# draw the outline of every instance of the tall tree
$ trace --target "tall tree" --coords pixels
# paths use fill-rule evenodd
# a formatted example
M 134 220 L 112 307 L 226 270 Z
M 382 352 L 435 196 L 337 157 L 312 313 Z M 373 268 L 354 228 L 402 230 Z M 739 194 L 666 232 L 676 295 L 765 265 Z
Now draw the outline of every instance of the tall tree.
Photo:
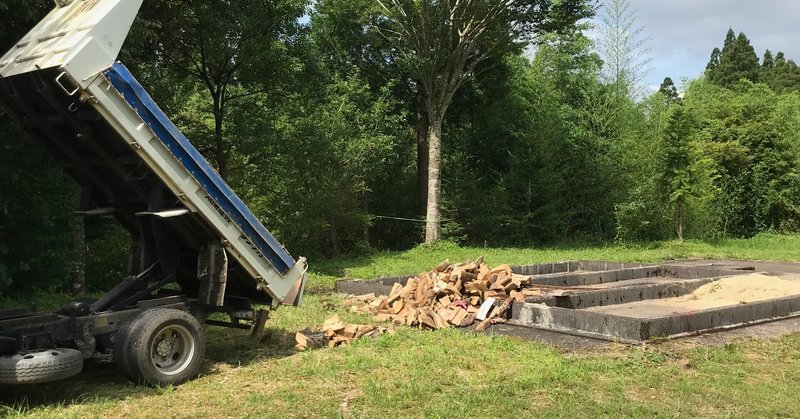
M 425 243 L 435 243 L 441 237 L 440 214 L 441 184 L 442 126 L 445 115 L 456 93 L 475 73 L 479 65 L 492 57 L 502 56 L 510 52 L 517 52 L 543 32 L 553 32 L 573 27 L 578 20 L 594 15 L 595 6 L 584 0 L 497 0 L 485 1 L 463 0 L 378 0 L 386 15 L 387 22 L 380 29 L 394 44 L 403 58 L 409 63 L 419 83 L 418 89 L 427 119 L 428 157 L 428 183 Z
M 775 59 L 775 66 L 778 67 L 782 66 L 786 64 L 786 60 L 785 55 L 783 51 L 779 51 L 776 56 Z
M 775 61 L 774 57 L 772 53 L 769 49 L 767 49 L 764 54 L 762 62 L 762 66 L 765 70 L 769 70 L 774 68 L 775 66 Z
M 723 43 L 723 50 L 726 49 L 730 50 L 734 45 L 736 41 L 736 35 L 732 27 L 729 27 L 729 29 L 726 33 L 726 35 L 725 39 Z
M 670 77 L 666 77 L 659 88 L 659 92 L 665 97 L 667 101 L 673 103 L 679 101 L 679 96 L 677 88 L 673 81 Z
M 602 74 L 604 82 L 614 87 L 619 97 L 633 97 L 638 95 L 641 82 L 648 72 L 651 60 L 649 56 L 648 39 L 645 35 L 645 28 L 637 24 L 637 11 L 631 7 L 630 0 L 610 0 L 605 4 L 599 29 L 600 33 L 599 50 L 604 66 Z
M 771 61 L 771 65 L 767 65 L 767 59 L 766 54 L 760 77 L 760 81 L 766 83 L 775 91 L 780 93 L 783 92 L 800 91 L 800 69 L 793 60 L 786 60 L 784 52 L 778 52 L 775 58 Z
M 223 3 L 212 0 L 179 1 L 167 0 L 155 0 L 143 9 L 140 17 L 157 28 L 132 55 L 135 61 L 150 62 L 203 87 L 210 107 L 209 112 L 213 118 L 205 143 L 200 148 L 212 161 L 223 178 L 227 178 L 232 169 L 231 165 L 237 145 L 235 140 L 226 130 L 232 119 L 231 111 L 241 99 L 262 93 L 278 80 L 287 77 L 293 62 L 285 53 L 287 43 L 291 42 L 298 28 L 298 20 L 305 12 L 308 0 L 230 0 Z
M 727 32 L 723 48 L 719 56 L 719 60 L 718 64 L 713 63 L 714 59 L 712 52 L 712 60 L 707 68 L 707 76 L 712 83 L 729 88 L 739 81 L 745 79 L 756 83 L 761 69 L 758 57 L 747 36 L 742 32 L 735 36 L 732 28 Z
M 707 74 L 715 71 L 718 67 L 720 63 L 721 50 L 719 48 L 715 47 L 712 51 L 709 63 L 707 64 L 706 69 Z
M 663 152 L 661 181 L 665 195 L 674 213 L 675 227 L 678 239 L 682 241 L 684 237 L 687 218 L 687 203 L 689 198 L 700 193 L 698 179 L 699 171 L 691 140 L 692 128 L 691 116 L 686 112 L 683 106 L 678 105 L 674 107 L 669 115 L 663 136 Z

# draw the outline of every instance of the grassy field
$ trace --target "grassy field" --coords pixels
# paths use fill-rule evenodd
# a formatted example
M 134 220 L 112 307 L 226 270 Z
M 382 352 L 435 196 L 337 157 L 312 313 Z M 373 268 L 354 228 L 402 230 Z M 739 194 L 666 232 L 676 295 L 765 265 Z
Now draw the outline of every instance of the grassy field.
M 350 314 L 332 290 L 335 279 L 341 277 L 369 278 L 381 275 L 404 274 L 426 270 L 447 257 L 455 262 L 484 255 L 489 263 L 529 263 L 583 259 L 650 262 L 688 258 L 737 258 L 800 261 L 800 236 L 767 235 L 748 240 L 735 240 L 713 243 L 663 243 L 637 247 L 564 247 L 544 249 L 511 249 L 465 248 L 446 243 L 430 249 L 420 247 L 407 252 L 378 254 L 355 260 L 313 261 L 305 308 L 283 308 L 274 312 L 266 338 L 258 343 L 246 337 L 246 332 L 209 328 L 208 358 L 203 376 L 183 386 L 153 389 L 132 385 L 116 375 L 113 366 L 92 366 L 80 376 L 63 382 L 27 388 L 0 388 L 0 415 L 43 417 L 368 417 L 392 416 L 409 417 L 576 417 L 619 416 L 786 417 L 800 414 L 800 334 L 773 340 L 745 339 L 717 347 L 679 347 L 675 345 L 615 346 L 589 353 L 566 352 L 538 343 L 451 330 L 434 332 L 400 328 L 396 334 L 358 342 L 348 347 L 296 353 L 292 350 L 294 331 L 319 323 L 335 313 L 350 321 L 367 322 L 371 319 Z M 67 297 L 46 295 L 52 305 Z M 30 297 L 0 300 L 4 306 Z

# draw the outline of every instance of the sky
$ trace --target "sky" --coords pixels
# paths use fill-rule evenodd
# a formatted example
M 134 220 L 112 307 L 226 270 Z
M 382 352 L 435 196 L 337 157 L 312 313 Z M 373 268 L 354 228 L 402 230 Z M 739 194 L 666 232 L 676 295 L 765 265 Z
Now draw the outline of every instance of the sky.
M 800 62 L 800 0 L 629 0 L 631 8 L 636 12 L 638 25 L 643 27 L 648 42 L 651 70 L 644 78 L 645 87 L 658 87 L 667 75 L 677 83 L 684 78 L 696 78 L 703 72 L 713 49 L 722 46 L 728 28 L 732 26 L 736 33 L 745 32 L 760 59 L 766 49 L 785 52 L 787 58 Z

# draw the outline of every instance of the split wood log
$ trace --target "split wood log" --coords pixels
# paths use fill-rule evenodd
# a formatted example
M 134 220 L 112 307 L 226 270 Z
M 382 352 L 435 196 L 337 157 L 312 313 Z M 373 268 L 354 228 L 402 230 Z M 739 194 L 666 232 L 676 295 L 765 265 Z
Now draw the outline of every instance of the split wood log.
M 541 295 L 542 291 L 527 289 L 532 277 L 513 273 L 509 265 L 504 264 L 493 267 L 487 266 L 482 257 L 477 260 L 454 264 L 447 260 L 435 266 L 432 270 L 407 279 L 404 285 L 398 283 L 393 285 L 388 296 L 378 296 L 371 299 L 369 295 L 355 297 L 351 300 L 353 304 L 351 311 L 358 313 L 372 313 L 375 321 L 433 329 L 455 326 L 464 327 L 474 323 L 476 318 L 482 323 L 488 320 L 495 323 L 502 320 L 507 308 L 498 302 L 515 301 L 523 302 L 527 296 Z
M 394 333 L 394 329 L 370 325 L 366 325 L 346 324 L 341 321 L 338 316 L 333 316 L 327 320 L 320 326 L 314 330 L 310 329 L 306 329 L 295 334 L 296 345 L 295 349 L 299 351 L 323 347 L 334 347 L 348 344 L 353 340 L 365 337 L 376 337 L 386 333 Z

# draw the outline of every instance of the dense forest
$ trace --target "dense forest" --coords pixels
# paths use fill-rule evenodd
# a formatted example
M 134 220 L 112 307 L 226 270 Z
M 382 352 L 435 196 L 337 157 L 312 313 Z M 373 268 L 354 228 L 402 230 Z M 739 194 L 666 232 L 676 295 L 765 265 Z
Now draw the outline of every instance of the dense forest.
M 800 67 L 781 52 L 758 55 L 745 34 L 719 27 L 722 45 L 713 50 L 704 75 L 675 84 L 668 76 L 657 93 L 640 87 L 648 56 L 645 37 L 627 0 L 526 0 L 489 2 L 416 0 L 146 0 L 121 57 L 164 109 L 257 215 L 294 255 L 337 257 L 384 249 L 401 249 L 442 239 L 472 244 L 529 246 L 569 241 L 612 241 L 631 242 L 692 238 L 747 237 L 764 231 L 800 231 Z M 26 141 L 7 118 L 0 122 L 0 290 L 46 287 L 66 289 L 76 262 L 84 258 L 90 288 L 106 287 L 125 274 L 127 235 L 110 218 L 74 216 L 79 192 L 40 150 Z M 6 50 L 52 7 L 51 0 L 0 0 L 0 50 Z

